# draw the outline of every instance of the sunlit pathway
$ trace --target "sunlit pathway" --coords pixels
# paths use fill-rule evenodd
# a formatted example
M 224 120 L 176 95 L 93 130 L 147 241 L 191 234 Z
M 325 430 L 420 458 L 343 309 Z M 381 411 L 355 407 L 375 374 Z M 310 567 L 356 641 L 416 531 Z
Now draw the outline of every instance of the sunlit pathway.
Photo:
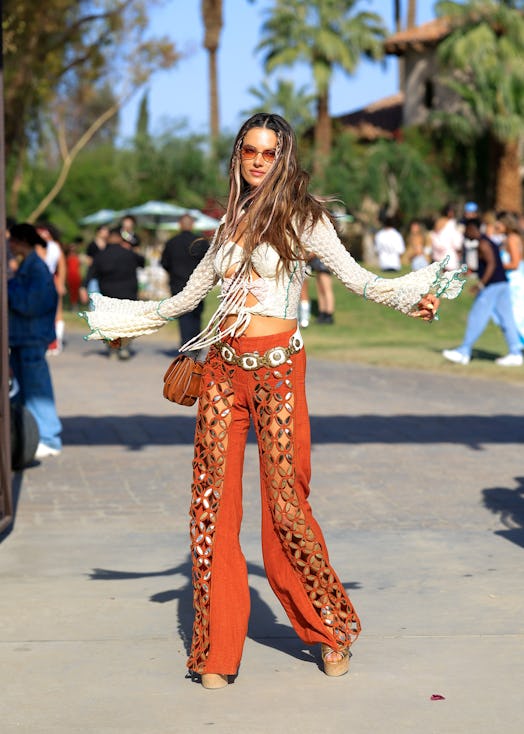
M 414 734 L 423 732 L 519 734 L 524 729 L 523 680 L 523 620 L 524 474 L 522 461 L 524 386 L 309 360 L 309 395 L 313 440 L 312 505 L 325 532 L 333 563 L 362 617 L 364 632 L 355 646 L 350 675 L 334 681 L 320 673 L 318 654 L 298 641 L 265 581 L 259 547 L 258 465 L 255 444 L 249 443 L 246 460 L 243 548 L 249 566 L 252 595 L 251 627 L 239 676 L 225 691 L 209 692 L 185 678 L 186 647 L 191 625 L 191 596 L 186 529 L 195 409 L 171 405 L 161 395 L 162 378 L 173 345 L 154 339 L 139 341 L 135 358 L 125 363 L 105 357 L 104 349 L 73 334 L 64 353 L 51 363 L 65 440 L 64 453 L 14 477 L 18 501 L 14 529 L 0 544 L 1 595 L 0 600 L 0 719 L 2 733 L 97 734 L 162 734 L 208 730 L 221 734 L 336 732 Z

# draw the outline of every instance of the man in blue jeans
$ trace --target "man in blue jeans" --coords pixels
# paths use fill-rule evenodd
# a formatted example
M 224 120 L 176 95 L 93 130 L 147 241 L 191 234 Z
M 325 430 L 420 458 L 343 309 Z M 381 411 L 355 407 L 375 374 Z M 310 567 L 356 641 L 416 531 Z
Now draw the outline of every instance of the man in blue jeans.
M 13 253 L 21 262 L 14 275 L 8 282 L 8 299 L 10 366 L 20 386 L 20 396 L 23 403 L 35 417 L 40 435 L 40 441 L 35 455 L 38 459 L 58 455 L 61 450 L 61 423 L 57 415 L 50 373 L 45 356 L 48 345 L 55 339 L 55 328 L 54 323 L 57 304 L 57 292 L 48 267 L 35 251 L 35 244 L 46 244 L 31 224 L 17 224 L 10 229 L 10 246 Z
M 478 273 L 477 294 L 469 314 L 463 343 L 456 349 L 442 351 L 443 356 L 449 361 L 465 365 L 469 363 L 473 346 L 488 325 L 490 318 L 496 316 L 508 345 L 508 354 L 495 360 L 498 365 L 509 367 L 521 366 L 523 362 L 520 339 L 513 313 L 509 284 L 505 270 L 501 260 L 498 245 L 480 231 L 480 221 L 476 219 L 469 219 L 466 226 L 465 235 L 469 239 L 478 241 Z

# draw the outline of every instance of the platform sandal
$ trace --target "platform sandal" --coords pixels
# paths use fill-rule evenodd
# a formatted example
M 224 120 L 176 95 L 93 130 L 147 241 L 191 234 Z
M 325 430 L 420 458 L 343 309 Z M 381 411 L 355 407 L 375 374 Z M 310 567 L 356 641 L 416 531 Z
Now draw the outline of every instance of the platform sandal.
M 207 689 L 217 689 L 222 688 L 227 686 L 229 682 L 227 674 L 225 675 L 214 673 L 203 673 L 201 676 L 201 682 L 203 687 Z
M 321 653 L 324 671 L 327 676 L 334 677 L 338 677 L 347 673 L 349 669 L 349 659 L 351 654 L 349 648 L 349 647 L 339 650 L 332 648 L 326 644 L 321 644 Z M 340 658 L 336 660 L 328 660 L 327 657 L 334 652 Z

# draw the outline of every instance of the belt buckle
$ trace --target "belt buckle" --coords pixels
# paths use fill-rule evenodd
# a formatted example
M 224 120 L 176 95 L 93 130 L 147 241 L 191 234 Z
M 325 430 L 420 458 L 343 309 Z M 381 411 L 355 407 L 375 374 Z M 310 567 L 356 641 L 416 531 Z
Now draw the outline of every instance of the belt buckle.
M 259 367 L 261 359 L 258 353 L 244 353 L 237 356 L 238 364 L 242 369 L 249 371 L 255 370 Z
M 299 352 L 303 345 L 303 341 L 300 335 L 293 335 L 291 338 L 290 343 L 290 347 L 293 351 L 293 353 Z
M 265 355 L 264 355 L 267 360 L 268 365 L 271 367 L 275 367 L 280 366 L 285 363 L 289 356 L 288 352 L 289 350 L 284 347 L 274 347 L 267 351 Z
M 230 364 L 234 364 L 235 362 L 236 355 L 233 349 L 226 344 L 221 342 L 220 347 L 220 352 L 222 357 L 226 363 Z

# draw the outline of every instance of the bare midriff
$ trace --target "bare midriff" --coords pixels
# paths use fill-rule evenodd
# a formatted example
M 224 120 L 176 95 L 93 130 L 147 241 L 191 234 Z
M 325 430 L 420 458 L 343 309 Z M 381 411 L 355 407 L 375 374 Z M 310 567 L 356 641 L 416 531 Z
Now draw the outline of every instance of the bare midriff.
M 257 314 L 252 314 L 250 322 L 243 334 L 246 336 L 267 336 L 273 334 L 286 332 L 297 328 L 297 319 L 283 319 L 275 317 L 262 316 Z M 222 323 L 222 328 L 226 328 L 235 322 L 237 317 L 234 314 L 226 317 Z

